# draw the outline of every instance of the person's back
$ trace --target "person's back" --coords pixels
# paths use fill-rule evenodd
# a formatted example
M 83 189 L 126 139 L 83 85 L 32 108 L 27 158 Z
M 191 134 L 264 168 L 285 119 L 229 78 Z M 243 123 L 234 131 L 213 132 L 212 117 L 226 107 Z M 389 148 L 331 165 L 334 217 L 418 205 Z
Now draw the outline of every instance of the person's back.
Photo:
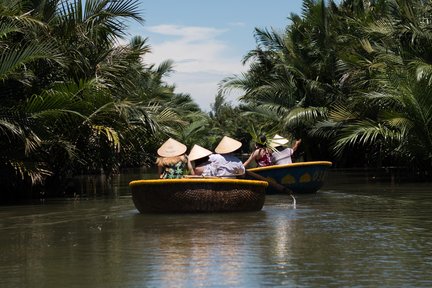
M 230 177 L 234 177 L 237 175 L 242 175 L 245 173 L 245 169 L 243 165 L 241 160 L 234 156 L 230 154 L 213 154 L 209 156 L 209 164 L 205 168 L 202 174 L 204 176 Z
M 280 151 L 277 151 L 272 154 L 272 160 L 275 166 L 276 165 L 280 165 L 291 164 L 292 162 L 291 156 L 293 155 L 294 151 L 292 148 L 286 148 Z M 284 147 L 280 146 L 277 148 L 282 147 L 282 148 Z
M 215 149 L 216 154 L 209 155 L 209 160 L 210 164 L 206 166 L 204 170 L 202 175 L 205 176 L 230 177 L 235 177 L 239 175 L 243 175 L 245 172 L 245 168 L 241 160 L 234 156 L 233 153 L 241 148 L 242 143 L 234 139 L 224 136 L 223 138 Z
M 185 156 L 176 156 L 178 157 L 173 157 L 168 159 L 164 158 L 162 161 L 162 159 L 157 162 L 158 166 L 161 166 L 161 171 L 160 178 L 165 179 L 171 179 L 182 178 L 185 172 L 185 169 L 187 164 L 187 160 Z
M 255 145 L 255 149 L 251 154 L 249 158 L 242 164 L 246 167 L 248 167 L 254 160 L 258 167 L 263 167 L 273 165 L 272 157 L 272 153 L 270 149 L 268 148 L 267 147 L 267 139 L 265 135 L 260 135 L 259 139 Z
M 264 167 L 268 166 L 273 165 L 272 157 L 272 153 L 266 148 L 258 148 L 258 151 L 256 159 L 255 157 L 256 164 L 257 162 L 258 167 Z
M 272 160 L 275 166 L 276 165 L 280 165 L 291 164 L 292 162 L 292 158 L 291 158 L 294 153 L 298 148 L 301 142 L 301 139 L 296 141 L 293 147 L 291 148 L 287 147 L 289 148 L 284 147 L 289 141 L 285 138 L 277 134 L 273 137 L 271 146 L 276 150 L 272 155 Z
M 198 176 L 202 175 L 207 166 L 211 164 L 209 157 L 212 153 L 211 151 L 207 149 L 196 144 L 195 144 L 191 150 L 188 157 L 190 165 L 189 164 L 190 172 L 192 175 L 196 175 Z
M 158 168 L 159 177 L 163 179 L 167 179 L 182 178 L 185 172 L 187 163 L 187 158 L 184 153 L 186 152 L 187 148 L 185 145 L 171 138 L 170 138 L 157 150 L 158 156 L 156 163 Z

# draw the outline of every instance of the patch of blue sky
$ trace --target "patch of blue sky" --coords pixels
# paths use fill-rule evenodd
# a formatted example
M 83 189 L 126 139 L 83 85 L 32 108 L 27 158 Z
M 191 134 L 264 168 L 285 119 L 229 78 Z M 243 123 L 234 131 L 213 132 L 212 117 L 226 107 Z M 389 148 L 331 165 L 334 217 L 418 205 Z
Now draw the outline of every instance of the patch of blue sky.
M 216 1 L 192 0 L 159 0 L 157 1 L 140 1 L 140 7 L 145 23 L 141 25 L 134 23 L 128 23 L 129 27 L 128 33 L 132 36 L 138 35 L 149 38 L 148 42 L 153 52 L 144 59 L 149 64 L 153 63 L 157 64 L 165 60 L 170 59 L 174 61 L 175 73 L 172 73 L 166 81 L 171 84 L 175 84 L 178 92 L 190 94 L 203 110 L 208 110 L 217 92 L 219 82 L 225 78 L 242 72 L 247 69 L 241 63 L 242 59 L 248 52 L 256 47 L 254 28 L 268 29 L 273 28 L 282 32 L 289 23 L 290 13 L 301 14 L 302 0 L 271 0 L 267 1 L 247 0 L 220 0 Z M 239 92 L 227 96 L 228 101 L 236 103 Z

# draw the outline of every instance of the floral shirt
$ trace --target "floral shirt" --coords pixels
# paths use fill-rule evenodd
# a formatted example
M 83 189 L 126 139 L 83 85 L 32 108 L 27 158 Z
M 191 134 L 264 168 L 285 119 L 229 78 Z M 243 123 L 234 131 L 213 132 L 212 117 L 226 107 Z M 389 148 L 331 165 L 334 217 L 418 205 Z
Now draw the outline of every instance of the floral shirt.
M 182 178 L 184 174 L 186 166 L 186 163 L 181 161 L 175 164 L 167 166 L 166 165 L 163 169 L 163 172 L 160 178 L 165 179 L 173 179 Z

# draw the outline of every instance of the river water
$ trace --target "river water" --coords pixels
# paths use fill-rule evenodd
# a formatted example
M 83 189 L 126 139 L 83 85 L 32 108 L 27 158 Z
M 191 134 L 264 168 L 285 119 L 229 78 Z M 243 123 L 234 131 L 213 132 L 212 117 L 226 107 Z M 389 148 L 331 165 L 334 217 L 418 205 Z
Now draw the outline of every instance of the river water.
M 288 195 L 268 195 L 262 211 L 242 213 L 169 215 L 140 215 L 133 205 L 127 183 L 143 175 L 133 173 L 121 174 L 116 178 L 108 196 L 92 195 L 59 200 L 49 199 L 28 205 L 0 206 L 0 287 L 218 287 L 432 287 L 432 183 L 400 183 L 393 178 L 382 179 L 369 173 L 331 171 L 324 188 L 314 195 L 297 195 L 295 207 Z

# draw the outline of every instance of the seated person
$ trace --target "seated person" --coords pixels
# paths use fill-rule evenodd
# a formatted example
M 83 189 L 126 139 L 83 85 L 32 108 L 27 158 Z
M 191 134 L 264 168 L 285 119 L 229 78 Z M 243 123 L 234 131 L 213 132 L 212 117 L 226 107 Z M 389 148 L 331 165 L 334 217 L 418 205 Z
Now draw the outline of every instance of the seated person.
M 188 162 L 185 153 L 187 149 L 186 145 L 183 144 L 171 138 L 169 138 L 157 151 L 159 157 L 157 158 L 156 162 L 158 169 L 159 177 L 163 179 L 169 179 L 182 178 L 185 172 L 186 168 Z
M 226 136 L 225 135 L 215 149 L 216 154 L 213 154 L 209 156 L 210 165 L 206 165 L 202 174 L 204 176 L 214 176 L 226 178 L 233 178 L 245 174 L 245 168 L 240 159 L 233 155 L 233 153 L 240 149 L 242 145 L 242 143 L 236 140 Z
M 200 146 L 195 144 L 191 150 L 188 157 L 190 163 L 189 168 L 190 166 L 190 174 L 193 175 L 202 175 L 203 172 L 206 166 L 210 164 L 209 157 L 212 153 L 211 151 Z
M 293 163 L 291 157 L 298 148 L 301 142 L 301 139 L 296 141 L 293 147 L 291 148 L 287 147 L 283 147 L 289 142 L 289 140 L 281 136 L 276 134 L 273 138 L 270 145 L 276 150 L 272 155 L 272 160 L 275 166 L 276 165 L 281 165 Z
M 267 148 L 267 139 L 265 135 L 261 135 L 258 141 L 255 145 L 255 150 L 251 153 L 250 157 L 242 164 L 246 167 L 253 162 L 254 160 L 258 167 L 263 167 L 273 165 L 271 155 L 272 157 L 272 153 L 271 149 Z

